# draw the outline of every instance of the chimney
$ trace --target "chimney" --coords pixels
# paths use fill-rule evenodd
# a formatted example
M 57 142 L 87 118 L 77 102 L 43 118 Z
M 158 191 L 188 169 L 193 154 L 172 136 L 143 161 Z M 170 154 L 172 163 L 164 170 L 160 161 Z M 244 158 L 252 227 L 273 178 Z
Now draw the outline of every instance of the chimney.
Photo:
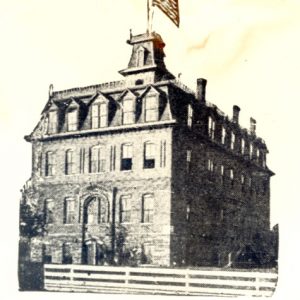
M 256 120 L 251 117 L 250 120 L 250 133 L 254 135 L 255 135 L 256 131 Z
M 206 98 L 206 88 L 207 80 L 202 78 L 198 78 L 200 79 L 197 79 L 197 88 L 196 95 L 197 99 L 201 102 L 205 102 Z
M 233 108 L 233 114 L 232 121 L 237 124 L 239 123 L 239 117 L 240 107 L 236 105 L 234 105 Z

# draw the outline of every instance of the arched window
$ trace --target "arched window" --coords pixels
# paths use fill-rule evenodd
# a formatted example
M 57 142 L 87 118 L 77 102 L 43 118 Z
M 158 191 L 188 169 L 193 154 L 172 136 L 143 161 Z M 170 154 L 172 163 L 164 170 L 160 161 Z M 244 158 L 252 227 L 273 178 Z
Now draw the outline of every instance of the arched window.
M 154 199 L 153 195 L 144 195 L 143 199 L 142 200 L 142 223 L 151 223 L 153 222 L 154 206 Z
M 54 174 L 54 157 L 53 152 L 49 151 L 47 153 L 46 151 L 45 164 L 45 176 L 53 176 Z
M 134 103 L 133 99 L 127 98 L 126 97 L 123 101 L 123 124 L 133 124 L 134 122 Z
M 144 148 L 144 168 L 146 169 L 155 168 L 155 164 L 156 148 L 155 144 L 150 142 L 146 142 Z
M 70 175 L 75 173 L 75 167 L 73 151 L 70 149 L 66 151 L 65 164 L 65 173 L 66 175 Z
M 105 147 L 96 146 L 91 149 L 90 164 L 90 172 L 92 173 L 96 173 L 103 172 L 105 171 L 106 159 Z
M 145 120 L 146 122 L 157 121 L 158 119 L 158 97 L 155 95 L 150 95 L 145 98 Z
M 122 196 L 120 200 L 120 223 L 130 222 L 130 218 L 131 206 L 130 208 L 131 197 L 129 196 Z
M 105 223 L 109 222 L 109 204 L 107 200 L 107 199 L 101 197 L 95 196 L 90 199 L 87 203 L 84 209 L 84 223 L 92 225 L 92 224 Z
M 124 144 L 122 145 L 121 154 L 121 170 L 131 170 L 132 168 L 132 162 L 133 152 L 133 148 L 132 144 Z

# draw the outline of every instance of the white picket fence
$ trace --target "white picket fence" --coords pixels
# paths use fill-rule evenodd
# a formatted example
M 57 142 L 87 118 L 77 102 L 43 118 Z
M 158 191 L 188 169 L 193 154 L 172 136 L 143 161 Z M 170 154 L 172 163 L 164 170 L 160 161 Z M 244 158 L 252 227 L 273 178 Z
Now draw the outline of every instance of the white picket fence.
M 54 291 L 71 291 L 113 293 L 163 294 L 194 295 L 252 296 L 270 296 L 274 293 L 277 282 L 277 274 L 274 270 L 266 271 L 233 270 L 199 269 L 176 269 L 141 267 L 137 268 L 79 265 L 64 265 L 46 264 L 44 267 L 44 286 L 45 290 Z

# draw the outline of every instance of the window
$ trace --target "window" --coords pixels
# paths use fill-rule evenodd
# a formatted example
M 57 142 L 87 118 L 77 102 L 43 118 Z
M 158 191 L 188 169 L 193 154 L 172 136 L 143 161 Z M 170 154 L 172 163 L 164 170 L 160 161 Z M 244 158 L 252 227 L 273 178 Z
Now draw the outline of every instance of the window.
M 157 121 L 158 119 L 158 97 L 155 95 L 149 95 L 149 96 L 145 98 L 145 120 L 146 122 Z
M 54 168 L 54 159 L 53 152 L 50 151 L 46 153 L 45 166 L 45 176 L 53 176 L 54 174 L 55 169 Z
M 252 143 L 250 143 L 249 148 L 249 154 L 251 160 L 253 156 L 253 147 Z
M 241 142 L 241 152 L 244 156 L 245 152 L 245 141 L 242 137 Z
M 70 198 L 66 198 L 65 200 L 64 207 L 64 223 L 66 224 L 70 224 L 74 223 L 75 219 L 75 203 L 74 199 Z
M 212 160 L 210 159 L 208 159 L 208 170 L 212 172 L 214 171 L 214 164 Z
M 191 162 L 191 158 L 192 152 L 191 150 L 187 150 L 187 162 Z
M 42 247 L 42 257 L 43 263 L 48 264 L 52 262 L 51 248 L 50 245 L 47 244 L 43 244 Z
M 144 164 L 144 168 L 146 169 L 155 168 L 155 162 L 156 148 L 155 144 L 148 142 L 146 144 L 145 142 Z
M 234 173 L 233 169 L 230 169 L 229 172 L 229 176 L 231 183 L 232 186 L 234 183 Z
M 212 117 L 209 117 L 208 120 L 209 136 L 212 140 L 215 138 L 215 128 L 216 124 L 214 120 L 213 121 Z
M 221 177 L 222 176 L 224 176 L 224 165 L 221 165 L 220 170 Z
M 236 137 L 234 133 L 231 133 L 231 138 L 230 149 L 233 150 L 235 149 L 235 143 Z
M 131 99 L 124 99 L 123 104 L 123 124 L 130 124 L 134 123 L 134 101 Z
M 191 128 L 193 123 L 193 109 L 191 105 L 189 103 L 188 108 L 188 115 L 187 124 L 189 128 Z
M 154 199 L 152 195 L 145 195 L 142 200 L 142 223 L 152 223 L 153 221 L 154 203 Z
M 140 48 L 137 52 L 137 67 L 139 67 L 143 66 L 145 62 L 144 59 L 145 61 L 144 49 Z
M 187 204 L 186 207 L 186 221 L 190 221 L 191 213 L 191 209 L 190 204 Z
M 256 159 L 259 164 L 260 161 L 260 151 L 258 148 L 256 151 Z
M 120 201 L 120 223 L 130 222 L 130 196 L 122 196 L 121 200 Z
M 57 112 L 55 111 L 50 111 L 48 115 L 48 134 L 55 133 L 57 132 L 58 121 L 57 116 Z
M 92 105 L 92 127 L 93 129 L 105 127 L 107 126 L 107 114 L 108 116 L 107 108 L 107 104 L 105 103 L 97 103 Z
M 162 167 L 162 168 L 166 166 L 166 141 L 164 140 L 165 141 L 161 141 L 160 148 L 160 167 Z
M 65 173 L 66 175 L 70 175 L 75 173 L 75 167 L 73 155 L 73 151 L 72 150 L 68 150 L 66 151 L 65 168 Z
M 104 172 L 105 170 L 106 161 L 105 156 L 105 149 L 102 147 L 93 147 L 91 150 L 90 173 L 95 173 Z
M 80 172 L 82 175 L 85 171 L 85 148 L 81 148 L 80 151 L 80 167 L 79 165 Z
M 65 264 L 72 264 L 72 260 L 71 245 L 70 243 L 64 243 L 62 247 L 62 263 Z
M 45 202 L 45 223 L 48 224 L 52 224 L 54 220 L 54 203 L 52 199 L 47 199 Z
M 241 176 L 241 185 L 244 185 L 245 183 L 245 177 L 243 173 Z
M 121 170 L 131 170 L 132 168 L 132 158 L 133 154 L 132 152 L 133 148 L 131 144 L 124 144 L 122 145 L 121 154 L 122 155 L 121 162 Z
M 70 131 L 74 131 L 78 129 L 77 111 L 76 109 L 74 110 L 72 110 L 67 113 L 67 130 Z
M 224 144 L 225 144 L 226 132 L 225 128 L 223 127 L 222 126 L 221 137 L 221 143 Z

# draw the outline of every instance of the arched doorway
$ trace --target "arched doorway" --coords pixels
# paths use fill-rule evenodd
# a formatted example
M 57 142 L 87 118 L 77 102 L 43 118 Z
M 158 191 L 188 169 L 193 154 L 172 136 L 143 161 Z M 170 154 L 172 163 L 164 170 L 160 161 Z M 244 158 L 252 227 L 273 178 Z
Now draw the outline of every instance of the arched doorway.
M 105 259 L 106 261 L 107 250 L 103 242 L 103 239 L 105 235 L 106 226 L 102 225 L 109 223 L 109 203 L 105 196 L 95 195 L 88 197 L 85 201 L 83 207 L 83 243 L 82 256 L 84 264 L 95 265 L 99 265 L 104 264 Z
M 84 264 L 93 265 L 102 265 L 105 263 L 106 255 L 106 250 L 102 242 L 99 240 L 92 238 L 90 239 L 85 241 L 83 247 L 83 262 Z

